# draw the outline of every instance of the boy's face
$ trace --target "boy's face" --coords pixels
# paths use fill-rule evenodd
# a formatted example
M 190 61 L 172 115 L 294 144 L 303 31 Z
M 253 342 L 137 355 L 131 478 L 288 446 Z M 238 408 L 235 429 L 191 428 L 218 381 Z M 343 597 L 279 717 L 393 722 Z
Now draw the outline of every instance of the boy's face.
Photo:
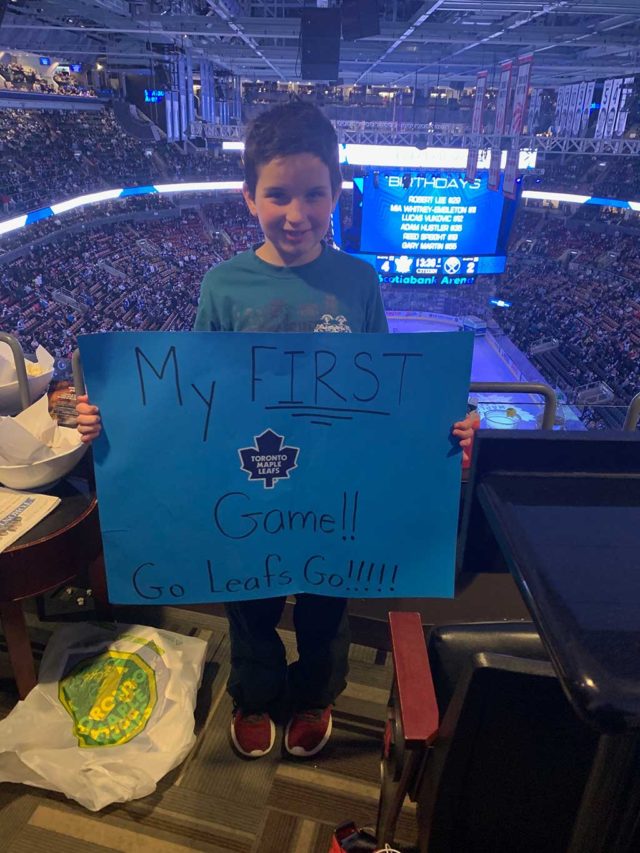
M 309 152 L 278 157 L 259 167 L 255 196 L 251 195 L 246 184 L 242 190 L 251 214 L 257 217 L 265 236 L 265 244 L 256 252 L 264 261 L 280 266 L 297 266 L 308 263 L 318 257 L 321 251 L 320 243 L 327 231 L 331 215 L 340 194 L 332 195 L 329 168 L 317 157 Z

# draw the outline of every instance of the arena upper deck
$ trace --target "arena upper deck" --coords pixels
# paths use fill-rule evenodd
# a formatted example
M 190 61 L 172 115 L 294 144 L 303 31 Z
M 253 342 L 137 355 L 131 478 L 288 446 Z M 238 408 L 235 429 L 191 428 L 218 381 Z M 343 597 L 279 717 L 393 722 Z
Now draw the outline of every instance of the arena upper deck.
M 532 85 L 553 86 L 582 81 L 595 73 L 600 77 L 626 76 L 640 71 L 640 7 L 636 0 L 599 3 L 592 0 L 490 0 L 426 0 L 382 0 L 378 4 L 379 34 L 341 43 L 340 78 L 345 84 L 446 85 L 472 85 L 479 69 L 496 67 L 501 61 L 530 52 L 535 56 Z M 69 61 L 95 63 L 107 59 L 110 69 L 131 72 L 148 69 L 150 61 L 166 59 L 168 55 L 190 47 L 195 60 L 210 60 L 220 72 L 253 80 L 300 80 L 300 16 L 303 4 L 287 0 L 144 0 L 134 3 L 99 0 L 11 0 L 0 29 L 0 47 L 76 57 Z

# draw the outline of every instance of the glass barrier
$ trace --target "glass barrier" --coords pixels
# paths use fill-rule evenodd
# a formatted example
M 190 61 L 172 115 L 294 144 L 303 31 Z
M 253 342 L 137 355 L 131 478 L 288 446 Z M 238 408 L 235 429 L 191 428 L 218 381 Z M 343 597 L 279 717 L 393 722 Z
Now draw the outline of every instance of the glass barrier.
M 544 403 L 521 395 L 514 395 L 503 393 L 484 393 L 479 397 L 471 396 L 480 417 L 480 428 L 491 429 L 541 429 L 544 415 Z M 592 407 L 574 405 L 558 401 L 554 426 L 554 430 L 576 431 L 610 429 L 622 430 L 627 416 L 628 405 L 612 405 Z

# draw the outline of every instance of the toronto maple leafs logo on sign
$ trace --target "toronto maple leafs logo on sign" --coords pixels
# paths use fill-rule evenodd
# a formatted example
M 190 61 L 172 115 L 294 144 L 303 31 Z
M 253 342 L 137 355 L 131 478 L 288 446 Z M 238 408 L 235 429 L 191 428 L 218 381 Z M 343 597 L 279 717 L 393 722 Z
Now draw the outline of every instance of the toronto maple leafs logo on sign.
M 249 480 L 263 481 L 264 488 L 273 488 L 277 479 L 289 479 L 289 472 L 297 467 L 297 460 L 300 448 L 283 446 L 284 436 L 279 435 L 270 429 L 266 429 L 260 436 L 254 436 L 255 446 L 239 449 L 238 452 L 242 463 L 241 468 L 249 474 Z

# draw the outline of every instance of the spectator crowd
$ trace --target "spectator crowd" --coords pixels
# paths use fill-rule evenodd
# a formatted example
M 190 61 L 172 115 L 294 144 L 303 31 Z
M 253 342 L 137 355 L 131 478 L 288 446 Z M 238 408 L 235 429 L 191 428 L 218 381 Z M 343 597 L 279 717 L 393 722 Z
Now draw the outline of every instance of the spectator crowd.
M 6 266 L 0 266 L 0 328 L 17 336 L 28 353 L 41 344 L 57 357 L 68 357 L 77 346 L 77 335 L 92 332 L 130 329 L 177 330 L 192 328 L 200 284 L 205 271 L 224 257 L 227 247 L 223 237 L 215 234 L 196 212 L 188 211 L 174 218 L 151 221 L 120 222 L 63 236 L 59 239 L 33 249 Z
M 229 195 L 140 197 L 65 213 L 0 237 L 0 329 L 17 335 L 28 353 L 40 343 L 58 357 L 67 357 L 75 347 L 79 333 L 124 329 L 187 329 L 192 327 L 201 279 L 208 268 L 259 241 L 261 234 L 242 201 Z M 505 334 L 536 363 L 543 375 L 572 401 L 580 388 L 594 382 L 606 383 L 618 404 L 625 405 L 640 389 L 640 214 L 596 207 L 543 209 L 535 203 L 520 207 L 514 227 L 507 273 L 490 283 L 513 307 L 494 313 Z M 105 188 L 163 182 L 242 179 L 239 156 L 183 148 L 164 142 L 151 146 L 126 134 L 108 107 L 92 111 L 0 110 L 0 154 L 4 167 L 0 172 L 0 219 L 62 199 Z M 610 197 L 640 197 L 640 166 L 630 158 L 611 159 L 604 168 L 591 158 L 569 161 L 566 167 L 559 163 L 545 171 L 544 186 Z M 387 309 L 422 310 L 425 299 L 420 292 L 382 289 Z M 462 314 L 457 292 L 442 294 L 442 313 Z M 554 338 L 558 345 L 546 354 L 531 353 L 538 342 Z M 488 282 L 484 278 L 472 291 L 486 307 Z M 584 418 L 596 426 L 608 422 L 599 411 L 588 410 Z M 343 225 L 350 219 L 349 204 Z
M 623 200 L 640 200 L 640 158 L 636 156 L 618 157 L 573 154 L 569 155 L 539 155 L 536 170 L 531 174 L 524 174 L 524 189 L 543 190 L 581 194 L 603 198 Z
M 118 123 L 112 110 L 104 108 L 100 110 L 63 111 L 0 109 L 0 157 L 4 166 L 0 171 L 0 212 L 16 214 L 75 196 L 108 188 L 143 185 L 176 180 L 242 179 L 238 154 L 229 155 L 204 150 L 185 153 L 181 148 L 163 142 L 153 147 L 127 134 Z
M 78 95 L 86 97 L 95 97 L 95 92 L 92 88 L 81 83 L 77 76 L 65 70 L 56 70 L 51 77 L 45 77 L 37 73 L 35 69 L 17 62 L 0 63 L 0 90 L 15 90 L 46 94 Z
M 549 382 L 565 392 L 570 402 L 576 400 L 581 389 L 593 383 L 604 383 L 613 393 L 612 404 L 624 409 L 640 389 L 640 241 L 635 233 L 616 233 L 616 226 L 594 233 L 582 227 L 571 227 L 571 219 L 564 225 L 557 216 L 545 219 L 543 215 L 526 212 L 514 230 L 511 255 L 507 271 L 500 281 L 500 296 L 513 303 L 511 309 L 495 314 L 503 330 L 520 349 L 530 353 Z M 619 425 L 621 413 L 589 412 L 587 418 L 602 426 Z M 556 343 L 555 348 L 536 354 L 536 345 L 546 341 Z

